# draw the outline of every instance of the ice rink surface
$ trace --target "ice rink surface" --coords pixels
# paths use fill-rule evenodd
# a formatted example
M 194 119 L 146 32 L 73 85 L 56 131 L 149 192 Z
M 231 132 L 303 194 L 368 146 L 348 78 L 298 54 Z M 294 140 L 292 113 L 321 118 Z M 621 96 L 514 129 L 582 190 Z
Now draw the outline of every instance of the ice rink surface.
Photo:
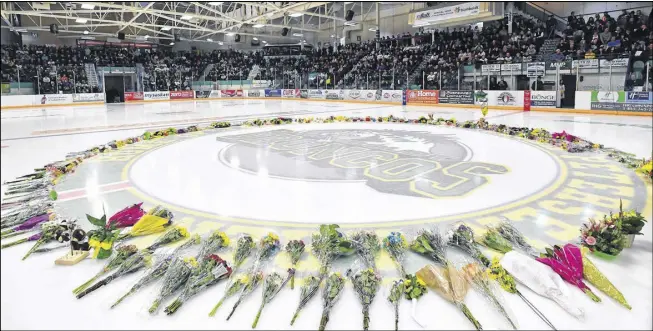
M 497 194 L 489 189 L 512 192 L 544 189 L 557 173 L 537 148 L 514 146 L 495 137 L 466 131 L 458 135 L 474 153 L 470 160 L 496 164 L 513 153 L 510 163 L 512 182 L 495 175 L 492 184 L 476 192 L 488 206 L 475 206 L 473 200 L 441 205 L 435 213 L 426 212 L 428 201 L 399 195 L 386 186 L 346 189 L 328 188 L 313 192 L 306 187 L 313 182 L 301 179 L 252 189 L 238 183 L 247 183 L 246 147 L 239 151 L 218 150 L 227 146 L 229 138 L 201 137 L 173 144 L 147 154 L 131 165 L 129 179 L 134 186 L 158 199 L 209 213 L 243 216 L 258 220 L 274 219 L 289 222 L 327 222 L 330 217 L 337 223 L 355 222 L 366 217 L 365 210 L 375 210 L 378 216 L 368 217 L 373 222 L 446 216 L 463 209 L 472 211 L 491 206 Z M 1 181 L 11 180 L 47 163 L 63 159 L 67 152 L 82 150 L 112 140 L 138 135 L 147 130 L 223 121 L 235 121 L 265 117 L 394 116 L 413 119 L 431 113 L 436 117 L 455 118 L 459 121 L 475 120 L 481 117 L 480 109 L 471 109 L 289 100 L 220 100 L 212 101 L 165 102 L 5 110 L 1 111 Z M 146 307 L 154 294 L 153 287 L 145 290 L 115 310 L 108 310 L 111 302 L 135 280 L 126 277 L 82 300 L 76 300 L 71 293 L 72 288 L 87 279 L 101 267 L 96 261 L 85 261 L 83 265 L 63 270 L 52 263 L 57 253 L 39 255 L 20 262 L 26 246 L 2 250 L 2 279 L 1 304 L 3 329 L 89 329 L 249 329 L 261 296 L 260 288 L 254 292 L 229 322 L 223 321 L 235 300 L 228 301 L 214 318 L 207 318 L 208 311 L 223 292 L 224 284 L 199 295 L 173 316 L 148 316 Z M 527 290 L 521 291 L 560 329 L 652 329 L 652 227 L 649 222 L 633 248 L 623 252 L 616 261 L 608 262 L 594 259 L 595 263 L 625 295 L 634 309 L 629 312 L 601 293 L 602 303 L 596 304 L 574 287 L 571 292 L 586 312 L 585 322 L 576 320 L 550 301 Z M 562 131 L 648 158 L 653 148 L 653 123 L 651 117 L 640 117 L 490 110 L 487 119 L 490 123 L 544 128 L 552 132 Z M 315 329 L 319 323 L 321 298 L 313 298 L 293 328 L 288 323 L 298 301 L 299 291 L 283 290 L 263 313 L 258 329 Z M 419 300 L 418 314 L 428 325 L 428 329 L 471 329 L 472 325 L 449 303 L 432 293 Z M 349 282 L 343 296 L 332 312 L 328 329 L 358 329 L 363 325 L 360 305 Z M 495 311 L 489 310 L 478 294 L 469 294 L 467 304 L 486 329 L 502 329 L 506 327 Z M 393 329 L 393 318 L 383 287 L 372 305 L 371 329 Z M 545 325 L 517 297 L 504 295 L 523 329 L 547 329 Z M 370 204 L 334 205 L 312 218 L 311 211 L 321 207 L 310 203 L 317 197 L 336 199 L 340 195 L 365 198 L 370 193 Z M 299 188 L 306 194 L 304 202 L 295 206 L 265 205 L 265 197 L 279 192 L 287 197 Z M 421 329 L 410 317 L 410 303 L 404 302 L 401 308 L 400 329 Z M 95 211 L 104 204 L 112 204 L 112 213 L 122 207 L 110 195 L 106 200 L 89 201 Z M 368 127 L 334 124 L 328 128 L 335 130 L 375 130 L 374 123 Z M 650 222 L 650 197 L 640 190 L 634 199 L 646 206 Z M 186 177 L 177 177 L 167 182 L 156 180 L 176 170 L 183 169 Z M 222 178 L 216 169 L 207 168 L 202 164 L 214 164 L 230 175 Z M 103 176 L 90 170 L 77 181 Z M 287 176 L 282 169 L 269 168 L 270 175 Z M 202 200 L 213 193 L 223 204 Z M 297 130 L 320 129 L 316 126 L 297 126 Z M 252 186 L 268 181 L 251 177 Z M 192 190 L 183 193 L 186 183 L 195 183 Z M 404 130 L 398 125 L 385 127 L 390 130 Z M 344 179 L 355 178 L 358 174 L 346 173 Z M 267 162 L 281 159 L 265 155 Z M 253 203 L 249 206 L 241 201 L 249 198 Z M 241 157 L 235 166 L 233 154 Z M 377 211 L 374 204 L 385 206 Z M 335 176 L 329 172 L 319 176 Z

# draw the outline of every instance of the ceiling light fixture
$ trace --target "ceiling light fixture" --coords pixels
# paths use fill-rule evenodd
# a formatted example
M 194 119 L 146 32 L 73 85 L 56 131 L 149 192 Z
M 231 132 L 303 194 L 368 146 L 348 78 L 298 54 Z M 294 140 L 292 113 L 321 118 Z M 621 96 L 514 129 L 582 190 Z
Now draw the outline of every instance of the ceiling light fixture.
M 172 46 L 176 44 L 174 42 L 170 42 L 169 45 Z
M 92 10 L 95 9 L 95 5 L 91 4 L 89 4 L 83 3 L 85 4 L 81 4 L 81 8 L 84 9 Z
M 184 15 L 179 19 L 184 20 L 189 20 L 193 17 L 189 15 L 188 15 Z
M 161 30 L 164 31 L 168 31 L 172 29 L 172 27 L 168 26 L 164 26 L 166 27 L 162 27 Z
M 88 29 L 87 31 L 86 29 L 83 33 L 83 34 L 88 35 L 89 33 Z
M 295 12 L 290 14 L 287 16 L 294 17 L 300 17 L 304 15 L 303 13 Z
M 371 31 L 375 31 L 379 30 L 375 27 L 372 27 L 367 30 Z
M 213 42 L 214 41 L 210 38 L 207 38 L 208 43 L 209 42 Z
M 264 40 L 263 39 L 262 43 L 267 44 L 268 42 Z
M 79 23 L 84 24 L 88 22 L 88 19 L 84 18 L 78 18 L 74 21 L 77 23 Z
M 293 36 L 300 37 L 304 36 L 303 35 L 302 33 L 293 33 Z
M 219 45 L 223 45 L 224 43 L 221 41 L 218 42 Z
M 146 41 L 150 36 L 149 35 L 145 35 L 144 38 Z
M 255 28 L 261 28 L 265 26 L 264 24 L 256 24 L 252 26 Z
M 208 2 L 208 4 L 214 6 L 218 6 L 223 4 L 223 2 Z
M 344 22 L 344 25 L 351 26 L 356 26 L 357 24 L 357 22 Z
M 258 40 L 258 38 L 257 37 L 253 37 L 253 40 Z
M 236 33 L 230 32 L 225 35 L 230 36 L 234 36 L 235 34 Z

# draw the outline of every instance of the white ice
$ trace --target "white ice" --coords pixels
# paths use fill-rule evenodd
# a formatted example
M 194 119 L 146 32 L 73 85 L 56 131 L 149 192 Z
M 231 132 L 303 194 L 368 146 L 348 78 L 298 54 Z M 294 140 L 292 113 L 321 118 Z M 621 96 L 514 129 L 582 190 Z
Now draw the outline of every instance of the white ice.
M 464 109 L 455 108 L 341 103 L 289 100 L 222 100 L 64 107 L 1 111 L 1 181 L 10 180 L 46 163 L 62 159 L 67 152 L 81 150 L 113 139 L 137 135 L 148 129 L 225 120 L 235 120 L 268 116 L 386 116 L 391 114 L 411 118 L 433 113 L 437 117 L 454 117 L 460 121 L 479 118 L 481 114 L 476 108 Z M 99 265 L 90 263 L 63 270 L 54 266 L 52 254 L 36 255 L 25 261 L 20 261 L 22 249 L 8 249 L 1 252 L 1 328 L 9 329 L 249 329 L 261 298 L 260 289 L 253 293 L 228 322 L 223 321 L 235 300 L 227 301 L 215 318 L 207 318 L 208 311 L 222 293 L 224 285 L 200 295 L 189 302 L 176 315 L 150 317 L 144 311 L 153 294 L 151 290 L 145 290 L 114 310 L 107 309 L 118 294 L 134 281 L 134 277 L 118 280 L 109 287 L 81 300 L 75 299 L 70 290 L 97 271 Z M 525 290 L 526 296 L 560 329 L 652 329 L 652 286 L 651 223 L 644 228 L 645 235 L 636 239 L 647 244 L 648 250 L 634 249 L 626 251 L 614 263 L 593 259 L 597 265 L 625 295 L 634 308 L 629 312 L 601 293 L 604 302 L 598 304 L 592 302 L 578 290 L 571 291 L 577 301 L 586 311 L 586 321 L 578 321 L 560 309 L 552 302 Z M 653 148 L 653 125 L 651 117 L 635 117 L 536 112 L 490 111 L 488 118 L 489 122 L 517 126 L 541 127 L 551 131 L 565 131 L 579 136 L 644 157 L 650 156 Z M 321 299 L 316 297 L 306 308 L 293 328 L 288 324 L 298 301 L 299 291 L 283 290 L 264 312 L 259 323 L 259 329 L 316 329 L 321 311 Z M 431 329 L 471 329 L 471 325 L 455 307 L 432 293 L 419 300 L 418 313 Z M 331 313 L 328 329 L 357 329 L 362 327 L 361 307 L 349 283 L 342 298 Z M 475 293 L 467 297 L 468 306 L 486 329 L 506 328 L 506 324 Z M 371 311 L 371 329 L 393 329 L 393 315 L 382 290 L 373 303 Z M 518 319 L 521 329 L 547 329 L 545 325 L 516 296 L 505 296 Z M 405 301 L 401 307 L 400 329 L 420 329 L 410 318 L 410 305 Z

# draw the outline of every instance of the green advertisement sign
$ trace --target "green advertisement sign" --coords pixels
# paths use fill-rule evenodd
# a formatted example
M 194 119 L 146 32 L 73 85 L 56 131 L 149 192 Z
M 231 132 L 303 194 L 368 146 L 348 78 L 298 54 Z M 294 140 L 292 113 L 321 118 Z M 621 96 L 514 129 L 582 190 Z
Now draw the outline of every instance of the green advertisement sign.
M 591 98 L 591 102 L 619 103 L 626 103 L 626 93 L 623 91 L 592 91 Z

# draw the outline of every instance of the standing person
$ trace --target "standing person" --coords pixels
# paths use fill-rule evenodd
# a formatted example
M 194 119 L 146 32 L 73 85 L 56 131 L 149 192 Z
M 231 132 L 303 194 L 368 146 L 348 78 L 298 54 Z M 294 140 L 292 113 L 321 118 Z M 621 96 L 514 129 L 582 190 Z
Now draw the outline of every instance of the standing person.
M 535 82 L 533 82 L 531 86 L 531 90 L 535 91 L 539 91 L 543 90 L 543 84 L 541 76 L 538 76 Z
M 559 86 L 558 88 L 560 92 L 561 105 L 564 105 L 565 95 L 565 86 L 562 79 L 559 82 Z

